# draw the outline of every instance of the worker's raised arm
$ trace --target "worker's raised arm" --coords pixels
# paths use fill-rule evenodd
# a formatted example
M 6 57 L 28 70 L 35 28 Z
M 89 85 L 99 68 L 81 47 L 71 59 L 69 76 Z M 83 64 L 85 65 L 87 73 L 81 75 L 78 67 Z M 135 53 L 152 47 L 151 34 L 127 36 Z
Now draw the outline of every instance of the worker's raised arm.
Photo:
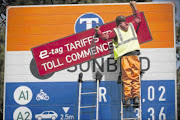
M 134 25 L 135 31 L 138 27 L 138 25 L 141 21 L 141 17 L 139 11 L 137 10 L 136 1 L 130 1 L 130 4 L 133 14 L 135 14 L 135 17 L 133 21 L 132 20 L 132 24 Z
M 109 33 L 102 33 L 102 30 L 101 32 L 100 27 L 96 27 L 95 30 L 97 36 L 106 41 L 106 40 L 110 39 L 114 39 L 116 36 L 115 32 L 114 31 Z
M 137 9 L 136 5 L 136 1 L 130 1 L 130 4 L 133 14 L 135 14 L 135 12 Z

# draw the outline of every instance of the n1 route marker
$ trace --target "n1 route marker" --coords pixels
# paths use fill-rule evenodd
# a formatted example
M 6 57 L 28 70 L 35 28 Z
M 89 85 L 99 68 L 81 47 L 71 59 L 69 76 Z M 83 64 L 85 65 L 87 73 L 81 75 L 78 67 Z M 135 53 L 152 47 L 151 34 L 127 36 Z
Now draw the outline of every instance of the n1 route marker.
M 98 58 L 109 54 L 113 52 L 113 47 L 112 40 L 103 41 L 102 39 L 93 37 L 95 33 L 94 29 L 90 29 L 76 34 L 74 34 L 64 38 L 35 47 L 31 49 L 34 58 L 37 66 L 38 71 L 40 76 L 46 75 L 64 69 L 78 64 L 83 63 L 92 59 Z M 143 12 L 140 12 L 141 18 L 141 22 L 139 26 L 137 34 L 138 36 L 139 43 L 141 44 L 148 41 L 152 40 L 152 37 L 147 23 Z M 101 30 L 106 33 L 112 32 L 113 28 L 117 27 L 116 26 L 114 21 L 109 23 L 108 23 L 101 26 L 100 27 Z M 134 19 L 134 15 L 133 15 L 126 17 L 126 21 L 129 22 L 133 20 Z

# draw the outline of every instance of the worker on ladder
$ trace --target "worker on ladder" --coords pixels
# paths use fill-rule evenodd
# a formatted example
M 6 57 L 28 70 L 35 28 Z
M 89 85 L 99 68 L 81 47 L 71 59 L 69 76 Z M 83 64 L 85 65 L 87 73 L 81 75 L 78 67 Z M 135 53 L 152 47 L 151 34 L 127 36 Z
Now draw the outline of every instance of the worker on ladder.
M 95 30 L 97 36 L 104 40 L 106 40 L 113 39 L 114 53 L 114 58 L 116 61 L 119 57 L 120 58 L 121 64 L 121 69 L 122 75 L 121 77 L 123 82 L 124 90 L 124 105 L 129 106 L 131 105 L 131 100 L 133 100 L 133 104 L 135 105 L 139 105 L 140 101 L 140 83 L 139 79 L 140 73 L 140 62 L 138 56 L 140 53 L 140 47 L 137 36 L 136 32 L 137 32 L 139 24 L 141 21 L 141 19 L 139 11 L 137 10 L 136 3 L 135 1 L 130 1 L 130 5 L 135 16 L 134 20 L 128 23 L 126 21 L 125 17 L 121 15 L 121 16 L 116 17 L 115 21 L 117 27 L 113 29 L 114 30 L 110 33 L 102 33 L 100 29 L 100 27 L 96 27 Z

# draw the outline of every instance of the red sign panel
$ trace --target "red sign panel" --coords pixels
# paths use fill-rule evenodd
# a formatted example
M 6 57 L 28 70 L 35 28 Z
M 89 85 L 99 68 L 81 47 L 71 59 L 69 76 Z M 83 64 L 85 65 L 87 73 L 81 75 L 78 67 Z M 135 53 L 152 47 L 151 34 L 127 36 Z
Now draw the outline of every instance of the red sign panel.
M 82 63 L 87 61 L 107 55 L 113 52 L 113 47 L 112 40 L 104 41 L 102 39 L 93 37 L 95 33 L 94 29 L 90 29 L 67 37 L 56 40 L 52 42 L 41 45 L 31 49 L 38 69 L 39 75 L 41 76 L 54 72 Z M 143 22 L 141 22 L 137 33 L 139 42 L 142 43 L 152 40 L 152 38 L 147 24 L 144 16 L 143 12 L 140 13 L 142 21 Z M 109 23 L 105 24 L 100 27 L 101 31 L 108 33 L 108 32 L 112 32 L 113 28 L 117 27 L 116 26 L 114 21 Z M 132 21 L 134 16 L 132 15 L 133 16 L 126 17 L 127 22 Z

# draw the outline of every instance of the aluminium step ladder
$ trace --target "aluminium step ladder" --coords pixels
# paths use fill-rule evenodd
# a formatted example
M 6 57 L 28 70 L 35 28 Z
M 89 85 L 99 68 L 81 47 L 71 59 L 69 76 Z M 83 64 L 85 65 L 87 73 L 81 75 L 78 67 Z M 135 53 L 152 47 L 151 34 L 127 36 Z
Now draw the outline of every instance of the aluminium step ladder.
M 141 96 L 141 86 L 140 89 L 140 94 L 139 92 L 140 96 L 140 100 L 138 101 L 140 101 L 139 106 L 135 105 L 132 104 L 128 107 L 123 104 L 123 97 L 124 99 L 123 90 L 123 84 L 121 78 L 121 73 L 120 71 L 117 84 L 121 84 L 121 91 L 120 89 L 121 93 L 121 109 L 120 113 L 121 117 L 121 120 L 142 120 L 142 111 Z M 133 111 L 132 115 L 131 113 L 129 114 L 133 116 L 134 117 L 126 117 L 125 119 L 124 115 L 124 110 L 127 110 L 125 112 L 131 112 Z M 139 79 L 140 83 L 141 81 L 142 75 L 145 73 L 141 71 Z M 136 116 L 137 114 L 136 118 L 135 115 L 134 115 L 137 110 L 137 112 Z
M 99 86 L 102 76 L 100 72 L 98 70 L 96 73 L 97 90 L 96 92 L 83 92 L 82 94 L 82 84 L 84 81 L 82 80 L 83 74 L 81 73 L 80 72 L 78 80 L 79 84 L 79 91 L 78 106 L 78 120 L 80 120 L 81 114 L 81 109 L 96 108 L 96 120 L 98 120 L 99 108 Z M 96 94 L 96 105 L 88 106 L 81 106 L 81 96 L 84 95 L 90 95 L 91 94 Z

